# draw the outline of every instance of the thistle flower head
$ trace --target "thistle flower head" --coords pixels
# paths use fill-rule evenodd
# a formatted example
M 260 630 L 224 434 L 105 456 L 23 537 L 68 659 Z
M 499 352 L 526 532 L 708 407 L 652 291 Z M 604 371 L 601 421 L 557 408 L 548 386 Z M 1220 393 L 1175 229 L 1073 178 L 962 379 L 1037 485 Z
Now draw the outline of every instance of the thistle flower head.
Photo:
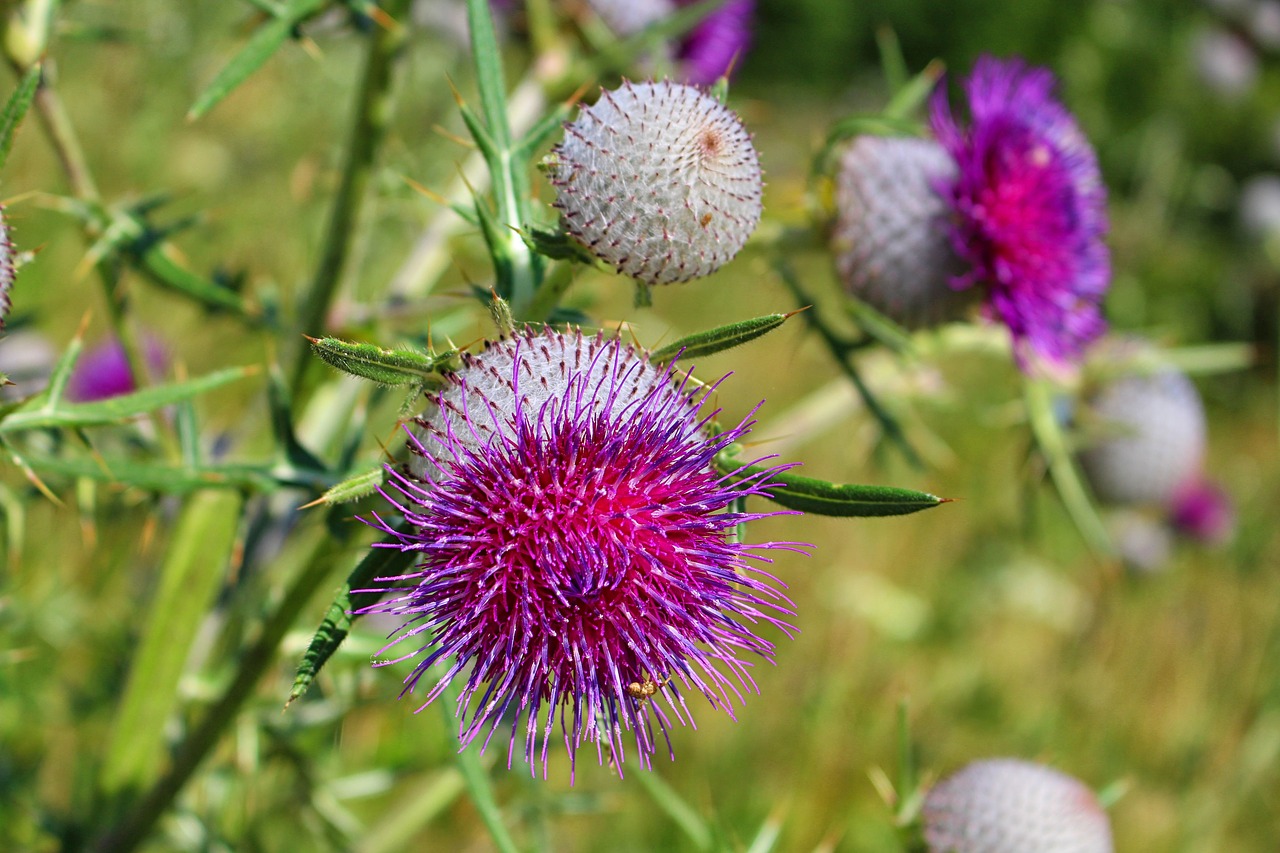
M 972 300 L 972 294 L 955 291 L 949 284 L 961 269 L 948 241 L 947 226 L 951 212 L 933 186 L 954 178 L 957 169 L 949 154 L 935 141 L 914 138 L 863 136 L 848 142 L 840 152 L 836 183 L 836 217 L 831 235 L 831 247 L 844 289 L 907 328 L 929 327 L 958 317 Z
M 1098 440 L 1080 452 L 1081 466 L 1098 499 L 1107 503 L 1168 507 L 1180 489 L 1200 478 L 1206 444 L 1206 420 L 1198 390 L 1185 375 L 1171 368 L 1163 368 L 1152 374 L 1123 376 L 1106 384 L 1090 401 L 1092 416 L 1097 422 Z
M 954 281 L 955 287 L 985 286 L 986 312 L 1010 328 L 1018 361 L 1025 368 L 1033 355 L 1058 364 L 1075 363 L 1086 345 L 1104 332 L 1100 303 L 1110 283 L 1110 258 L 1104 239 L 1108 227 L 1105 194 L 1094 152 L 1073 117 L 1054 96 L 1055 79 L 1048 70 L 984 56 L 964 85 L 970 122 L 964 127 L 953 118 L 942 87 L 932 99 L 930 122 L 935 135 L 956 162 L 957 176 L 937 186 L 952 210 L 951 244 L 970 269 Z
M 650 284 L 679 282 L 710 274 L 736 255 L 757 225 L 762 211 L 762 174 L 751 138 L 735 114 L 709 95 L 693 86 L 666 82 L 625 84 L 617 90 L 604 92 L 596 105 L 583 108 L 577 120 L 566 125 L 566 137 L 553 151 L 549 175 L 557 190 L 556 204 L 566 230 L 587 249 L 620 272 Z
M 415 552 L 419 565 L 405 576 L 381 579 L 395 595 L 365 611 L 391 614 L 405 621 L 386 648 L 401 648 L 394 661 L 419 658 L 404 690 L 410 693 L 433 665 L 448 660 L 447 668 L 425 696 L 423 707 L 438 698 L 450 683 L 460 683 L 460 738 L 487 744 L 499 726 L 507 726 L 509 765 L 518 748 L 529 765 L 547 771 L 548 747 L 557 724 L 572 763 L 580 746 L 591 742 L 622 771 L 625 732 L 630 731 L 643 767 L 656 751 L 655 728 L 665 739 L 673 722 L 693 723 L 685 697 L 698 692 L 732 716 L 732 699 L 755 687 L 744 656 L 772 657 L 772 644 L 752 630 L 762 622 L 792 631 L 781 619 L 791 606 L 775 578 L 748 564 L 770 549 L 798 547 L 790 543 L 741 544 L 734 532 L 739 525 L 765 515 L 741 510 L 738 499 L 767 492 L 770 473 L 739 478 L 718 473 L 712 459 L 749 429 L 748 421 L 715 435 L 700 410 L 712 390 L 650 364 L 643 355 L 616 339 L 527 330 L 468 357 L 419 420 L 409 448 L 421 461 L 408 472 L 394 473 L 395 505 L 412 527 L 394 546 Z
M 1201 476 L 1186 482 L 1176 492 L 1169 508 L 1169 522 L 1175 530 L 1195 541 L 1210 545 L 1223 543 L 1231 539 L 1235 526 L 1235 511 L 1231 498 L 1221 486 Z
M 79 359 L 68 381 L 66 397 L 73 402 L 91 402 L 131 393 L 137 388 L 124 347 L 119 340 L 113 338 L 85 351 Z M 168 354 L 162 343 L 152 337 L 145 337 L 143 343 L 143 355 L 147 368 L 155 375 L 162 375 L 167 368 Z
M 1111 853 L 1113 845 L 1108 818 L 1092 791 L 1078 780 L 1045 766 L 1014 759 L 994 759 L 974 762 L 932 787 L 923 806 L 925 838 L 931 853 Z

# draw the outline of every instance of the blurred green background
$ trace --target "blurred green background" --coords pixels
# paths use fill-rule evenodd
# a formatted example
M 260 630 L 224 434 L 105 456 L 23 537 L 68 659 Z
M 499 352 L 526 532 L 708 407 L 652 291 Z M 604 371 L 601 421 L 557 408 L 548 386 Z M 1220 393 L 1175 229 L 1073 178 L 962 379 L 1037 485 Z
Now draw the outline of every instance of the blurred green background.
M 697 365 L 703 378 L 733 370 L 717 401 L 733 417 L 766 397 L 756 434 L 819 477 L 920 488 L 958 500 L 922 515 L 889 520 L 771 519 L 749 535 L 813 542 L 812 558 L 782 557 L 776 567 L 797 605 L 798 638 L 779 641 L 777 665 L 757 667 L 760 688 L 733 720 L 695 704 L 698 729 L 673 732 L 677 761 L 655 760 L 656 774 L 723 834 L 728 849 L 744 849 L 768 817 L 781 822 L 780 850 L 897 850 L 891 815 L 871 782 L 874 767 L 894 774 L 899 702 L 906 701 L 922 768 L 937 775 L 980 757 L 1010 755 L 1048 762 L 1098 788 L 1122 781 L 1128 790 L 1111 811 L 1119 851 L 1273 851 L 1280 836 L 1280 540 L 1274 535 L 1280 485 L 1274 350 L 1280 228 L 1243 228 L 1240 201 L 1251 178 L 1280 171 L 1280 54 L 1246 11 L 1279 3 L 1058 2 L 776 0 L 760 3 L 756 42 L 730 95 L 755 135 L 767 173 L 766 218 L 804 225 L 808 163 L 834 119 L 884 103 L 875 29 L 892 26 L 913 70 L 936 57 L 963 74 L 979 53 L 1019 54 L 1060 74 L 1063 96 L 1095 143 L 1111 192 L 1115 286 L 1106 306 L 1113 326 L 1178 346 L 1237 340 L 1257 345 L 1254 368 L 1198 379 L 1210 411 L 1211 469 L 1237 501 L 1239 530 L 1231 544 L 1212 551 L 1182 544 L 1163 573 L 1138 577 L 1087 550 L 1046 482 L 1021 414 L 1019 380 L 1006 356 L 979 348 L 902 367 L 889 358 L 869 360 L 868 377 L 897 409 L 930 463 L 922 474 L 881 446 L 821 347 L 796 322 L 758 343 Z M 183 120 L 196 95 L 243 41 L 254 20 L 247 3 L 68 2 L 52 49 L 57 83 L 105 200 L 173 193 L 160 218 L 203 217 L 175 240 L 193 270 L 244 277 L 246 292 L 287 305 L 315 269 L 357 82 L 361 40 L 339 17 L 307 29 L 316 51 L 292 42 L 204 119 Z M 153 838 L 147 850 L 491 850 L 475 809 L 451 782 L 451 734 L 439 711 L 395 699 L 405 670 L 368 667 L 385 627 L 362 623 L 308 698 L 281 714 L 295 664 L 342 576 L 317 589 L 255 697 Z M 0 476 L 27 504 L 21 551 L 7 532 L 0 602 L 0 846 L 21 851 L 77 846 L 81 806 L 109 729 L 178 501 L 51 478 L 61 506 L 40 497 L 9 467 Z M 404 65 L 397 111 L 334 327 L 387 343 L 431 330 L 463 343 L 485 335 L 488 321 L 465 298 L 465 283 L 490 276 L 481 241 L 465 230 L 448 243 L 451 264 L 434 292 L 368 318 L 438 207 L 403 180 L 443 190 L 468 152 L 444 135 L 463 133 L 445 74 L 470 101 L 476 96 L 463 48 L 439 31 L 415 29 Z M 584 753 L 572 788 L 564 756 L 553 756 L 549 781 L 532 781 L 522 767 L 495 775 L 501 805 L 520 838 L 556 851 L 697 849 L 632 770 L 623 782 Z M 75 223 L 30 192 L 66 193 L 66 183 L 32 115 L 2 176 L 16 243 L 41 250 L 17 281 L 15 319 L 62 347 L 88 313 L 90 341 L 106 334 L 101 288 L 79 269 L 86 248 Z M 758 250 L 750 249 L 712 279 L 658 291 L 653 309 L 633 310 L 626 284 L 593 271 L 576 283 L 572 299 L 602 321 L 627 321 L 645 345 L 735 319 L 795 307 Z M 250 577 L 230 573 L 181 684 L 185 712 L 166 731 L 176 738 L 231 676 L 240 643 L 324 530 L 318 515 L 303 513 L 280 557 Z M 270 360 L 286 344 L 127 276 L 132 317 L 161 338 L 189 374 Z M 228 442 L 236 459 L 260 459 L 269 447 L 262 382 L 251 380 L 200 399 L 205 435 Z M 361 454 L 371 464 L 395 434 L 398 400 L 362 394 L 372 408 Z M 833 295 L 829 261 L 816 251 L 795 260 L 814 291 Z M 519 31 L 509 37 L 508 74 L 514 83 L 531 61 Z M 1203 47 L 1209 35 L 1226 32 L 1245 53 L 1217 57 Z M 356 557 L 370 539 L 355 523 L 342 547 Z M 817 405 L 833 415 L 824 428 L 800 423 Z

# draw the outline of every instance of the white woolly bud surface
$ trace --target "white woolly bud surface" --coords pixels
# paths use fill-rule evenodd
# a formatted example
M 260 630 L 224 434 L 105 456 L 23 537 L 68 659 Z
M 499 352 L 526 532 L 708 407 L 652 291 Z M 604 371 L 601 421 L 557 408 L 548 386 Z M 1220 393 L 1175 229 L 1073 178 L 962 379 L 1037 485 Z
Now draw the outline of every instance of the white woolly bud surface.
M 612 419 L 622 418 L 653 394 L 665 402 L 680 396 L 666 374 L 631 346 L 601 334 L 584 338 L 579 330 L 569 334 L 547 330 L 522 332 L 488 345 L 482 353 L 463 355 L 463 367 L 450 375 L 448 387 L 430 396 L 426 413 L 414 422 L 421 446 L 430 456 L 447 443 L 446 433 L 451 432 L 455 441 L 475 451 L 496 437 L 513 437 L 518 410 L 529 424 L 549 423 L 561 406 L 588 406 L 598 413 L 607 407 Z M 409 467 L 419 478 L 432 479 L 439 475 L 436 464 L 416 454 Z M 676 406 L 697 410 L 692 403 L 677 401 Z M 437 458 L 453 457 L 453 453 L 441 453 Z
M 953 178 L 957 167 L 940 143 L 925 139 L 863 136 L 851 141 L 841 152 L 836 180 L 837 216 L 830 243 L 839 275 L 846 290 L 902 325 L 912 328 L 926 327 L 957 318 L 975 298 L 973 291 L 956 292 L 948 284 L 960 265 L 947 239 L 949 208 L 932 186 L 937 180 Z
M 588 4 L 608 27 L 616 34 L 624 38 L 638 33 L 649 26 L 672 15 L 676 10 L 675 4 L 669 0 L 588 0 Z
M 1100 439 L 1080 453 L 1081 465 L 1099 500 L 1117 504 L 1168 504 L 1179 488 L 1200 472 L 1206 444 L 1206 420 L 1199 393 L 1188 378 L 1175 370 L 1165 369 L 1152 375 L 1123 377 L 1108 384 L 1090 401 Z
M 576 121 L 566 125 L 566 137 L 554 150 L 550 172 L 565 230 L 602 260 L 624 274 L 650 284 L 678 282 L 708 275 L 735 256 L 759 223 L 762 211 L 762 176 L 757 154 L 747 131 L 733 112 L 696 87 L 664 81 L 659 83 L 625 84 L 614 92 L 605 91 L 594 106 L 584 107 Z
M 1074 778 L 1047 767 L 1014 759 L 996 759 L 975 762 L 940 782 L 927 795 L 923 809 L 925 837 L 931 853 L 1113 853 L 1113 845 L 1108 818 L 1090 789 Z

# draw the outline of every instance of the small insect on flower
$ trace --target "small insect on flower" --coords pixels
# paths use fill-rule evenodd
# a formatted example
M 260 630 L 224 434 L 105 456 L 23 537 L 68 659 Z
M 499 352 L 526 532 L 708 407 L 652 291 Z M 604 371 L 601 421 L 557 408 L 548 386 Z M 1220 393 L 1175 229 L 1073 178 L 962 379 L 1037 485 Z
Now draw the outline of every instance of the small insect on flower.
M 713 460 L 748 431 L 750 420 L 717 433 L 701 409 L 715 389 L 651 364 L 644 354 L 614 338 L 527 329 L 467 357 L 416 423 L 408 446 L 413 458 L 407 469 L 392 469 L 393 503 L 413 530 L 402 533 L 376 515 L 370 523 L 397 537 L 389 546 L 413 552 L 420 561 L 412 573 L 378 580 L 393 596 L 361 612 L 389 614 L 404 620 L 384 652 L 403 644 L 393 661 L 419 660 L 406 679 L 406 694 L 439 662 L 444 668 L 421 707 L 436 701 L 451 683 L 459 684 L 460 740 L 487 743 L 500 726 L 509 726 L 508 765 L 519 751 L 533 772 L 547 773 L 548 746 L 558 725 L 572 766 L 583 743 L 595 743 L 598 758 L 622 770 L 625 732 L 632 732 L 641 765 L 647 768 L 656 749 L 655 728 L 667 739 L 673 723 L 693 725 L 685 693 L 698 693 L 731 716 L 733 700 L 755 689 L 744 655 L 772 658 L 773 645 L 753 630 L 764 623 L 790 635 L 790 605 L 776 578 L 751 564 L 773 549 L 800 550 L 796 543 L 743 544 L 732 534 L 740 525 L 773 514 L 738 511 L 738 498 L 769 493 L 775 471 L 721 473 Z
M 547 161 L 564 229 L 590 252 L 620 272 L 648 284 L 680 282 L 708 275 L 735 257 L 761 219 L 763 182 L 758 157 L 748 132 L 733 112 L 697 87 L 663 81 L 658 83 L 624 84 L 619 90 L 605 91 L 595 105 L 583 108 Z

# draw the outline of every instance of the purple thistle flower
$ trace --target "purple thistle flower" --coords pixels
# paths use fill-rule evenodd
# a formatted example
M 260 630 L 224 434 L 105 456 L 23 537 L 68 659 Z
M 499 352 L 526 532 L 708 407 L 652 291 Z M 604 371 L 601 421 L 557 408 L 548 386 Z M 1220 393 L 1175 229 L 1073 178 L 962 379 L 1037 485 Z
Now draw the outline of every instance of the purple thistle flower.
M 624 731 L 632 731 L 641 765 L 648 768 L 656 748 L 654 726 L 666 740 L 673 721 L 693 725 L 684 691 L 700 693 L 732 717 L 732 698 L 756 690 L 744 652 L 771 660 L 773 644 L 752 632 L 754 624 L 769 623 L 790 636 L 794 629 L 779 618 L 792 612 L 777 578 L 748 564 L 770 549 L 800 549 L 796 543 L 742 544 L 734 534 L 740 524 L 779 513 L 748 513 L 734 506 L 745 495 L 767 495 L 773 472 L 726 477 L 713 465 L 714 456 L 748 432 L 749 420 L 716 434 L 700 408 L 715 390 L 650 364 L 646 357 L 616 339 L 545 331 L 521 332 L 467 358 L 417 422 L 409 446 L 415 457 L 408 471 L 391 471 L 398 497 L 387 496 L 415 529 L 388 546 L 415 552 L 421 561 L 408 575 L 378 579 L 394 596 L 360 612 L 392 614 L 405 620 L 383 651 L 406 643 L 403 653 L 379 666 L 419 657 L 403 692 L 412 692 L 433 664 L 453 659 L 418 710 L 437 700 L 454 680 L 462 682 L 458 708 L 461 741 L 488 743 L 499 726 L 509 725 L 508 767 L 521 737 L 523 760 L 547 773 L 548 747 L 557 719 L 572 766 L 584 741 L 622 771 Z M 372 524 L 389 533 L 393 526 L 375 515 Z
M 749 48 L 751 43 L 754 0 L 728 0 L 708 15 L 683 38 L 677 51 L 677 57 L 680 62 L 683 81 L 695 85 L 710 85 L 726 74 Z M 699 0 L 677 0 L 677 6 L 682 7 L 692 5 Z
M 85 351 L 78 360 L 68 382 L 66 396 L 72 402 L 92 402 L 131 393 L 137 389 L 122 343 L 113 338 Z M 166 349 L 159 341 L 148 337 L 143 342 L 143 356 L 150 371 L 155 375 L 163 375 L 167 369 L 168 355 Z
M 1169 508 L 1169 521 L 1173 528 L 1194 541 L 1210 545 L 1223 544 L 1231 538 L 1235 527 L 1235 515 L 1233 503 L 1229 495 L 1217 484 L 1203 477 L 1199 477 L 1185 483 L 1176 493 Z
M 932 96 L 930 123 L 937 138 L 957 162 L 958 176 L 936 187 L 955 209 L 950 238 L 956 252 L 972 269 L 951 282 L 956 289 L 986 285 L 986 312 L 1010 327 L 1019 363 L 1025 370 L 1032 354 L 1061 365 L 1077 361 L 1085 346 L 1106 330 L 1099 305 L 1110 283 L 1110 258 L 1104 239 L 1108 226 L 1105 191 L 1093 150 L 1070 113 L 1054 96 L 1055 78 L 1046 68 L 1029 68 L 1019 60 L 1002 61 L 983 56 L 965 83 L 970 122 L 962 129 L 953 118 L 942 86 Z

